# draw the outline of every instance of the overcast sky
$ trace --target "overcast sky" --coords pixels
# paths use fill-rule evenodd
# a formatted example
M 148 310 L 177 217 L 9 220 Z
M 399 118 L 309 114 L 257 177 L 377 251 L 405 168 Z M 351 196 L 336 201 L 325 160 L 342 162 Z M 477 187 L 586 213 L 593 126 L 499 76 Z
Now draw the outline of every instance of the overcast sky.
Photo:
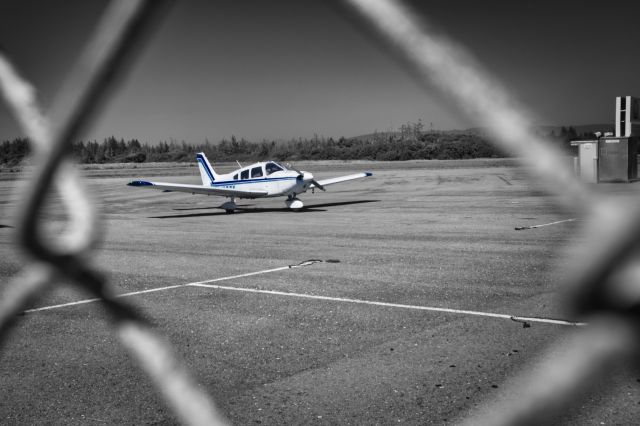
M 328 137 L 353 136 L 400 127 L 403 122 L 422 120 L 428 128 L 431 122 L 435 129 L 460 129 L 483 125 L 458 113 L 437 91 L 418 84 L 400 63 L 330 1 L 188 0 L 176 2 L 86 138 L 101 140 L 110 135 L 152 143 L 172 139 L 198 143 L 207 139 L 214 142 L 232 135 L 249 140 L 303 138 L 316 134 Z M 611 0 L 606 2 L 486 0 L 482 2 L 455 0 L 409 2 L 432 26 L 464 46 L 532 112 L 534 123 L 560 125 L 613 123 L 615 95 L 640 95 L 640 61 L 637 24 L 640 2 Z M 42 105 L 50 105 L 64 77 L 107 3 L 95 0 L 1 0 L 0 5 L 0 44 L 20 69 L 38 88 Z M 2 104 L 0 108 L 0 140 L 23 136 Z

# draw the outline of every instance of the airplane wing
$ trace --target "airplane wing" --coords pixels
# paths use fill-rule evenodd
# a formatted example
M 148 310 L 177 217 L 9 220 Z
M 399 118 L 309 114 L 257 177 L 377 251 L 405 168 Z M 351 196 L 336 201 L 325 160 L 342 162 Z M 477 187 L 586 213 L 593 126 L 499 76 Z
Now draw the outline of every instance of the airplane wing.
M 358 179 L 374 175 L 370 172 L 364 172 L 348 175 L 317 181 L 320 185 L 325 186 L 343 182 L 351 180 Z M 315 188 L 316 186 L 312 183 L 309 188 Z
M 128 186 L 132 186 L 159 190 L 167 192 L 183 192 L 195 194 L 214 195 L 243 198 L 258 198 L 267 196 L 269 192 L 263 191 L 249 191 L 229 188 L 213 187 L 201 185 L 196 185 L 156 182 L 140 180 L 136 180 L 127 184 Z

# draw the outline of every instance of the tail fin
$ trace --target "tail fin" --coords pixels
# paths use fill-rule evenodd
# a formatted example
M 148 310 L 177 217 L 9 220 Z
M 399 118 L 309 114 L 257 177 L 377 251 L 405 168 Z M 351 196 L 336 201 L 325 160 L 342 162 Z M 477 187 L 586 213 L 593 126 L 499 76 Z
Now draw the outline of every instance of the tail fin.
M 218 176 L 213 169 L 210 164 L 204 153 L 201 152 L 196 155 L 197 160 L 202 181 L 203 185 L 210 186 L 218 177 Z

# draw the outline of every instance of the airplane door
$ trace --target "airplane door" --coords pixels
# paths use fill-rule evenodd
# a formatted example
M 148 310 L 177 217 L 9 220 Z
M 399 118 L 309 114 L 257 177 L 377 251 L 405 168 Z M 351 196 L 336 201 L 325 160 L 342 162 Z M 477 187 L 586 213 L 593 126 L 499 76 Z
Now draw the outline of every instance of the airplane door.
M 264 180 L 260 180 L 265 178 L 264 177 L 264 171 L 262 166 L 258 166 L 251 169 L 251 179 L 259 179 L 256 182 L 251 184 L 252 189 L 259 191 L 264 191 L 266 186 Z

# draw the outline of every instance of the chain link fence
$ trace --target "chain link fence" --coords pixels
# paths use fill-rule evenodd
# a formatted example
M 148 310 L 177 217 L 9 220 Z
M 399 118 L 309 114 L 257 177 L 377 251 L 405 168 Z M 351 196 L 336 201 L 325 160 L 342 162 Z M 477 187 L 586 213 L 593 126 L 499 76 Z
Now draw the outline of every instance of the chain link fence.
M 416 18 L 417 14 L 394 0 L 344 0 L 348 10 L 402 59 L 412 72 L 437 87 L 464 113 L 493 129 L 496 142 L 520 158 L 524 166 L 531 170 L 562 203 L 582 209 L 592 225 L 590 243 L 574 249 L 576 260 L 570 265 L 566 280 L 567 302 L 575 316 L 589 323 L 568 342 L 561 342 L 541 359 L 541 366 L 534 371 L 524 371 L 518 380 L 520 399 L 491 401 L 467 418 L 466 424 L 506 425 L 548 423 L 559 416 L 616 363 L 637 356 L 640 292 L 636 283 L 640 277 L 640 264 L 636 255 L 640 238 L 640 203 L 622 204 L 593 193 L 571 174 L 560 154 L 545 140 L 532 136 L 526 110 L 511 99 L 506 90 L 474 61 L 469 53 L 455 43 L 432 32 L 426 22 Z M 8 58 L 0 53 L 0 89 L 5 101 L 33 145 L 35 170 L 17 214 L 18 241 L 32 260 L 22 273 L 12 279 L 0 304 L 0 346 L 19 313 L 56 282 L 71 282 L 94 294 L 110 312 L 114 330 L 124 345 L 156 384 L 168 404 L 184 424 L 227 424 L 209 396 L 201 390 L 169 346 L 131 306 L 112 296 L 106 282 L 89 263 L 88 255 L 100 236 L 99 216 L 68 156 L 68 145 L 78 137 L 98 113 L 153 27 L 169 9 L 169 1 L 117 0 L 110 5 L 51 111 L 43 115 L 35 97 L 35 90 L 14 68 Z M 41 220 L 45 197 L 53 185 L 62 198 L 67 214 L 66 233 L 54 242 L 44 239 Z

